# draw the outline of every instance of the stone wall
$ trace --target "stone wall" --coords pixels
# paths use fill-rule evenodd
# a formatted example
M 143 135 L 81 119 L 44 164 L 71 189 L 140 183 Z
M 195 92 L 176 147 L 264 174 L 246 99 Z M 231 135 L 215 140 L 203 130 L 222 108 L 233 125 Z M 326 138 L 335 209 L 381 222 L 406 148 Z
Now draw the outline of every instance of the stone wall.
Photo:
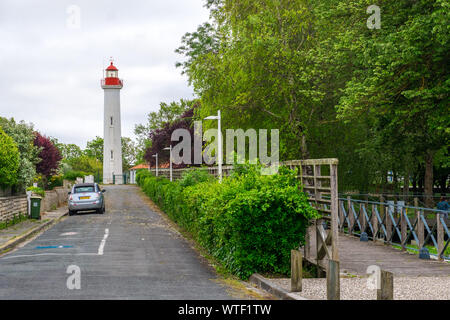
M 19 196 L 0 197 L 0 222 L 12 220 L 14 216 L 18 216 L 20 214 L 24 215 L 28 214 L 28 208 L 27 195 Z M 68 195 L 69 189 L 62 187 L 58 187 L 50 191 L 46 191 L 46 196 L 42 199 L 40 212 L 42 213 L 51 211 L 59 207 L 67 205 Z
M 0 222 L 10 221 L 16 216 L 20 214 L 25 215 L 28 213 L 28 208 L 27 197 L 28 196 L 24 195 L 22 196 L 0 197 Z
M 41 213 L 51 211 L 59 207 L 67 205 L 68 195 L 68 191 L 70 190 L 63 187 L 58 187 L 53 190 L 49 191 L 46 191 L 46 195 L 44 199 L 42 200 L 41 205 Z

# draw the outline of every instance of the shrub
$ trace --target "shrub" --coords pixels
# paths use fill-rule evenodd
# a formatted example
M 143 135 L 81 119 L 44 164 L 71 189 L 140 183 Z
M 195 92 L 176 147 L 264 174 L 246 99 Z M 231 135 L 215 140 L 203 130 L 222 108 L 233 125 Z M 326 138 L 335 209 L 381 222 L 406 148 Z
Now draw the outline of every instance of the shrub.
M 205 182 L 210 180 L 214 178 L 205 170 L 197 169 L 192 169 L 194 170 L 185 171 L 182 176 L 182 178 L 179 182 L 179 184 L 183 187 L 194 185 L 201 182 Z
M 83 178 L 88 175 L 90 174 L 85 172 L 79 171 L 68 171 L 63 175 L 63 179 L 71 181 L 75 181 L 77 177 L 78 178 Z
M 20 154 L 17 145 L 12 138 L 5 133 L 0 126 L 0 187 L 6 187 L 14 185 L 17 181 L 17 173 L 19 169 Z
M 45 197 L 45 193 L 44 189 L 37 187 L 32 186 L 25 189 L 28 191 L 32 191 L 33 193 L 38 195 L 42 197 L 43 198 Z
M 207 179 L 203 182 L 189 183 L 195 174 L 178 182 L 171 182 L 167 179 L 142 174 L 138 181 L 144 192 L 172 219 L 192 234 L 195 239 L 210 253 L 224 264 L 228 270 L 245 279 L 255 272 L 264 272 L 288 274 L 290 267 L 290 250 L 296 248 L 303 243 L 308 220 L 319 215 L 308 203 L 306 195 L 299 190 L 299 182 L 296 178 L 296 172 L 285 168 L 280 168 L 278 175 L 262 176 L 257 166 L 247 166 L 247 168 L 231 178 L 225 178 L 221 184 L 214 180 Z
M 49 190 L 53 190 L 55 187 L 59 187 L 63 186 L 64 175 L 55 175 L 50 178 L 48 182 L 48 188 Z
M 144 179 L 150 176 L 152 176 L 152 173 L 148 170 L 138 170 L 136 174 L 136 183 L 140 186 Z

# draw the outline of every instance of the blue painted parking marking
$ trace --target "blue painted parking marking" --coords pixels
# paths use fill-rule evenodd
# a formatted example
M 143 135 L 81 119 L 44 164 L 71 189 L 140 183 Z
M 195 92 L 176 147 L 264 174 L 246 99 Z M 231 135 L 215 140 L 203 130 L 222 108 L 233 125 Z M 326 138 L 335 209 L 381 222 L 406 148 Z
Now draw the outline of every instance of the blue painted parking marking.
M 74 246 L 65 245 L 61 245 L 59 246 L 38 246 L 34 248 L 37 249 L 48 249 L 65 248 L 73 248 Z

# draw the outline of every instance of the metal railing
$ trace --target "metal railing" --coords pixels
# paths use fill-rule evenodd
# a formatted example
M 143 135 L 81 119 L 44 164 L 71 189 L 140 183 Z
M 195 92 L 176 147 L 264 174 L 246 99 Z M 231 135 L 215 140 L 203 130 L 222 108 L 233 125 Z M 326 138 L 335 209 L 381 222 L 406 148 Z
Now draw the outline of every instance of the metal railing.
M 404 251 L 409 250 L 434 256 L 441 260 L 450 258 L 446 251 L 449 246 L 450 240 L 450 233 L 447 225 L 448 217 L 447 219 L 448 212 L 440 210 L 420 207 L 411 206 L 390 202 L 382 202 L 358 200 L 348 198 L 339 198 L 339 216 L 338 214 L 339 231 L 348 234 L 360 237 L 364 240 L 381 241 L 388 244 L 400 247 Z M 424 252 L 424 247 L 432 252 Z

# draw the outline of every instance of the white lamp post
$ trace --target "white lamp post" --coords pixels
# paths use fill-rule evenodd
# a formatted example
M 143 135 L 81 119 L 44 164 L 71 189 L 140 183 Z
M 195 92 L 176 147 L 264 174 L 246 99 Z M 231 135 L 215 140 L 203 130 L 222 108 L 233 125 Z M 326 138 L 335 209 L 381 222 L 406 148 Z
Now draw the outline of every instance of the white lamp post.
M 217 154 L 218 160 L 219 181 L 221 184 L 222 180 L 222 142 L 221 123 L 221 114 L 219 109 L 218 112 L 217 116 L 210 116 L 203 119 L 206 120 L 218 120 L 218 156 Z
M 170 161 L 169 159 L 170 167 L 170 181 L 173 181 L 172 176 L 172 151 L 171 144 L 170 146 L 163 149 L 164 150 L 169 150 L 170 152 Z
M 154 155 L 151 156 L 156 158 L 156 176 L 158 176 L 158 153 L 157 153 Z

